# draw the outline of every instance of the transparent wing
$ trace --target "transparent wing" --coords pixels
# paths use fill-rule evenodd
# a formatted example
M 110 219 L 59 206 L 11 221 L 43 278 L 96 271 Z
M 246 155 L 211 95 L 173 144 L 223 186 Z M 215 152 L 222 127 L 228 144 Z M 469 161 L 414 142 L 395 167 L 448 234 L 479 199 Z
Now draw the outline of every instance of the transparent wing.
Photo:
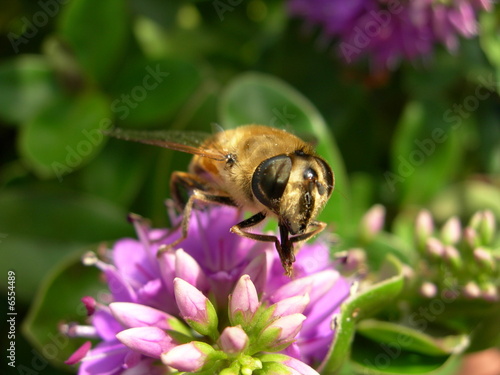
M 209 133 L 192 131 L 158 130 L 147 131 L 137 130 L 132 130 L 115 128 L 105 132 L 104 134 L 120 139 L 148 144 L 152 145 L 201 156 L 220 161 L 226 160 L 226 156 L 220 151 L 214 149 L 210 149 L 202 146 L 205 140 L 212 135 Z

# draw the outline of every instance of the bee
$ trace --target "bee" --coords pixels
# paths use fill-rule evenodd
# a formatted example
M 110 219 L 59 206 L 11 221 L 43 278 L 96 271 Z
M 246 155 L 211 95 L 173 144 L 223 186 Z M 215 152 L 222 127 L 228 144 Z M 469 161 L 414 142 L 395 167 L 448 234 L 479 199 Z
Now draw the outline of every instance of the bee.
M 171 194 L 175 205 L 184 212 L 181 226 L 183 235 L 170 246 L 174 246 L 186 238 L 192 209 L 195 202 L 213 203 L 237 207 L 252 212 L 252 216 L 236 224 L 229 229 L 232 233 L 258 241 L 273 242 L 277 250 L 286 275 L 291 276 L 293 263 L 295 260 L 294 243 L 305 241 L 325 229 L 326 224 L 315 219 L 330 197 L 334 188 L 335 180 L 333 171 L 326 161 L 316 154 L 312 145 L 286 131 L 262 125 L 245 125 L 232 129 L 220 131 L 206 137 L 197 133 L 165 131 L 138 131 L 117 129 L 110 131 L 109 135 L 126 140 L 134 141 L 189 153 L 194 155 L 191 161 L 187 172 L 173 172 L 170 181 Z M 278 223 L 279 238 L 273 235 L 253 233 L 248 230 L 270 217 L 275 217 Z

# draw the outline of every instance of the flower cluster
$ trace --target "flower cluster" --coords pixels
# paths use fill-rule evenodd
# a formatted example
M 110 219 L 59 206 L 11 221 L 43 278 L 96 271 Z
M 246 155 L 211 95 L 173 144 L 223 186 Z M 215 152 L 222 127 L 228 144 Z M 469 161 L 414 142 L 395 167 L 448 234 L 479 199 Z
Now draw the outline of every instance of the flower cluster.
M 213 207 L 204 211 L 195 211 L 191 220 L 188 238 L 181 242 L 182 249 L 168 250 L 157 256 L 158 250 L 180 237 L 180 230 L 151 229 L 145 221 L 136 216 L 132 217 L 139 240 L 125 239 L 118 241 L 103 261 L 94 254 L 88 254 L 83 261 L 101 268 L 109 287 L 110 303 L 104 303 L 88 296 L 83 299 L 89 314 L 90 325 L 67 325 L 66 330 L 71 336 L 96 337 L 100 341 L 94 348 L 87 342 L 68 359 L 69 364 L 80 362 L 79 374 L 162 374 L 174 372 L 236 374 L 318 374 L 314 369 L 325 360 L 335 332 L 332 326 L 332 318 L 349 295 L 350 285 L 333 267 L 327 247 L 320 242 L 312 245 L 304 245 L 297 255 L 293 278 L 284 277 L 279 257 L 271 244 L 258 242 L 229 233 L 228 228 L 241 219 L 238 210 L 226 207 Z
M 370 56 L 375 69 L 390 69 L 395 67 L 402 58 L 410 60 L 425 57 L 431 53 L 436 43 L 443 43 L 451 52 L 458 48 L 458 36 L 469 38 L 474 36 L 478 33 L 477 16 L 479 11 L 493 9 L 489 0 L 453 0 L 449 1 L 427 0 L 394 1 L 390 0 L 356 0 L 352 1 L 330 0 L 289 0 L 289 10 L 291 14 L 305 19 L 310 26 L 321 26 L 325 39 L 340 38 L 339 50 L 343 58 L 349 63 L 364 55 Z
M 467 225 L 463 227 L 457 217 L 449 218 L 438 232 L 436 229 L 431 215 L 428 211 L 422 210 L 417 217 L 415 229 L 416 237 L 416 245 L 420 252 L 422 259 L 418 272 L 420 294 L 425 297 L 432 298 L 441 293 L 453 293 L 452 297 L 456 298 L 460 297 L 471 300 L 484 300 L 493 302 L 500 300 L 500 253 L 495 236 L 496 229 L 495 218 L 492 212 L 488 210 L 475 213 Z

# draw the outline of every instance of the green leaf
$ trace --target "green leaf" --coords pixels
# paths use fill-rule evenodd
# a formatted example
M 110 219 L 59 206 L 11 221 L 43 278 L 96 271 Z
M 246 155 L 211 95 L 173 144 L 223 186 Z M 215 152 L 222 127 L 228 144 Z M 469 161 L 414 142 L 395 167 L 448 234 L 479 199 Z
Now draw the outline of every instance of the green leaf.
M 448 218 L 454 215 L 461 217 L 471 217 L 477 211 L 487 209 L 492 210 L 496 217 L 500 217 L 500 190 L 492 184 L 480 181 L 465 181 L 454 184 L 443 190 L 434 196 L 429 206 L 433 215 L 437 221 L 443 222 Z
M 392 195 L 399 190 L 401 194 L 401 202 L 406 203 L 415 203 L 424 204 L 447 183 L 460 167 L 460 160 L 463 152 L 459 140 L 459 133 L 465 128 L 464 119 L 456 114 L 443 103 L 435 103 L 419 101 L 414 101 L 407 104 L 400 119 L 394 138 L 391 152 L 392 172 L 386 172 L 384 176 L 386 180 L 386 187 Z
M 353 346 L 352 364 L 356 374 L 390 375 L 395 375 L 418 374 L 422 375 L 455 374 L 455 372 L 449 372 L 448 367 L 453 366 L 458 355 L 431 356 L 404 350 L 397 343 L 383 344 L 366 339 L 361 336 L 357 336 Z
M 111 105 L 112 111 L 117 114 L 117 119 L 127 126 L 136 126 L 145 127 L 153 125 L 161 125 L 166 126 L 164 122 L 171 118 L 176 111 L 193 95 L 201 80 L 200 74 L 196 67 L 190 63 L 174 59 L 149 60 L 145 58 L 128 60 L 110 89 L 113 99 Z
M 34 237 L 17 233 L 4 233 L 0 234 L 5 237 L 1 239 L 2 255 L 2 261 L 0 264 L 0 272 L 6 274 L 9 269 L 15 270 L 17 278 L 16 289 L 16 297 L 19 302 L 23 302 L 30 304 L 42 279 L 44 278 L 53 265 L 60 261 L 61 258 L 73 253 L 77 250 L 81 249 L 82 243 L 66 242 L 66 243 L 53 239 Z M 7 293 L 7 284 L 4 283 L 0 288 L 3 293 Z
M 412 247 L 407 246 L 400 238 L 390 233 L 384 232 L 380 232 L 371 242 L 365 245 L 365 250 L 368 256 L 369 264 L 370 269 L 375 270 L 379 269 L 384 262 L 389 254 L 396 256 L 399 260 L 407 264 L 412 264 L 411 261 L 414 260 L 414 255 Z
M 373 204 L 374 198 L 374 192 L 377 187 L 377 183 L 374 178 L 367 173 L 361 172 L 354 172 L 349 175 L 350 186 L 351 216 L 351 220 L 359 225 L 360 221 Z
M 108 142 L 102 152 L 85 167 L 81 169 L 77 177 L 80 179 L 83 190 L 94 195 L 98 196 L 123 207 L 129 207 L 134 198 L 136 197 L 140 188 L 145 182 L 146 174 L 151 168 L 153 164 L 152 162 L 151 153 L 144 152 L 144 145 L 130 143 L 119 140 L 114 140 Z
M 111 204 L 105 200 L 63 189 L 33 189 L 4 190 L 0 198 L 0 229 L 9 234 L 23 234 L 27 236 L 42 238 L 56 238 L 61 241 L 68 241 L 92 243 L 98 241 L 117 238 L 133 232 L 132 226 L 127 222 L 127 212 L 120 208 Z
M 367 338 L 378 343 L 396 346 L 402 350 L 433 356 L 445 356 L 454 353 L 462 352 L 467 348 L 469 341 L 467 335 L 450 335 L 442 337 L 435 337 L 414 328 L 386 321 L 381 321 L 373 319 L 365 319 L 358 324 L 357 328 L 357 332 Z
M 282 128 L 290 127 L 297 135 L 313 135 L 318 142 L 317 151 L 331 166 L 335 174 L 336 188 L 327 206 L 319 218 L 327 222 L 334 222 L 338 231 L 342 233 L 345 227 L 352 224 L 349 220 L 350 215 L 348 183 L 342 159 L 333 137 L 320 113 L 309 101 L 293 88 L 284 82 L 272 76 L 256 73 L 246 73 L 235 78 L 223 93 L 221 99 L 219 112 L 222 125 L 227 128 L 231 128 L 246 124 L 259 124 Z
M 65 41 L 69 43 L 82 67 L 88 74 L 100 82 L 106 82 L 116 66 L 121 59 L 126 45 L 127 38 L 128 16 L 125 2 L 121 0 L 109 0 L 104 2 L 97 0 L 73 0 L 64 6 L 59 22 L 60 34 Z
M 383 280 L 358 293 L 354 294 L 342 305 L 340 314 L 336 316 L 335 321 L 336 332 L 328 354 L 320 369 L 322 373 L 335 374 L 340 370 L 343 363 L 348 357 L 351 349 L 351 345 L 355 335 L 356 324 L 359 320 L 373 315 L 381 308 L 393 302 L 393 301 L 403 289 L 404 282 L 401 263 L 394 256 L 388 256 L 386 264 L 378 274 L 386 276 Z
M 43 57 L 34 55 L 21 55 L 20 57 L 4 62 L 0 67 L 0 116 L 8 122 L 17 123 L 23 123 L 29 120 L 43 108 L 57 98 L 60 94 L 55 79 L 54 74 L 50 66 Z
M 500 49 L 498 48 L 500 41 L 500 12 L 498 8 L 494 7 L 492 12 L 482 12 L 480 18 L 480 29 L 479 38 L 481 46 L 490 63 L 496 68 L 498 73 L 500 70 Z M 497 91 L 500 89 L 497 83 Z
M 82 252 L 65 259 L 56 266 L 49 276 L 45 279 L 22 327 L 23 333 L 37 350 L 55 365 L 64 368 L 69 369 L 63 362 L 86 340 L 69 338 L 57 330 L 61 322 L 84 322 L 86 315 L 86 310 L 81 301 L 83 296 L 96 296 L 106 288 L 99 280 L 99 272 L 98 268 L 82 266 L 81 261 Z
M 64 97 L 46 107 L 21 129 L 19 144 L 20 153 L 24 159 L 40 177 L 47 178 L 55 176 L 60 180 L 66 174 L 71 172 L 94 157 L 99 151 L 105 138 L 100 131 L 111 126 L 111 115 L 109 106 L 106 98 L 96 92 L 87 92 L 76 98 Z
M 483 309 L 478 319 L 474 319 L 472 335 L 471 336 L 471 344 L 468 350 L 471 351 L 477 351 L 486 350 L 493 347 L 500 347 L 500 321 L 499 317 L 500 307 L 500 302 L 491 303 L 491 304 L 489 313 L 484 313 Z
M 30 189 L 4 190 L 0 196 L 0 218 L 2 258 L 0 269 L 5 275 L 9 268 L 15 269 L 18 274 L 19 281 L 16 287 L 18 297 L 28 301 L 32 296 L 42 278 L 51 267 L 63 257 L 87 244 L 129 236 L 134 233 L 133 228 L 126 220 L 127 212 L 105 200 L 60 189 L 42 189 Z

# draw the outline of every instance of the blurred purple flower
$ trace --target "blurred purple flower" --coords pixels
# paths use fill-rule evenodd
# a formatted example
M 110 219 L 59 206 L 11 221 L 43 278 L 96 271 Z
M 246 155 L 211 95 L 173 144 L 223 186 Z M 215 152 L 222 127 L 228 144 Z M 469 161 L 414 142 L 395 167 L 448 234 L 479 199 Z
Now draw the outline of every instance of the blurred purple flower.
M 364 56 L 368 56 L 375 70 L 391 69 L 397 66 L 402 59 L 413 60 L 417 58 L 424 58 L 431 54 L 436 43 L 442 43 L 452 52 L 458 48 L 459 36 L 470 38 L 478 34 L 477 15 L 482 10 L 491 11 L 492 5 L 489 0 L 453 0 L 445 2 L 436 0 L 411 0 L 407 1 L 391 0 L 354 0 L 350 1 L 332 0 L 289 0 L 288 8 L 291 15 L 305 19 L 308 28 L 321 27 L 325 40 L 339 39 L 339 53 L 348 64 Z
M 151 229 L 145 220 L 137 216 L 130 216 L 139 239 L 121 239 L 107 255 L 108 259 L 101 260 L 91 253 L 84 258 L 85 264 L 94 264 L 103 271 L 110 291 L 109 304 L 103 304 L 93 300 L 89 326 L 68 325 L 67 333 L 74 336 L 94 337 L 101 340 L 94 348 L 84 345 L 67 362 L 72 364 L 81 359 L 79 374 L 122 374 L 129 369 L 135 374 L 163 374 L 166 368 L 159 360 L 170 366 L 179 365 L 179 369 L 194 366 L 191 370 L 205 370 L 216 363 L 230 366 L 232 362 L 251 370 L 279 367 L 300 373 L 316 373 L 311 367 L 320 364 L 325 358 L 335 333 L 332 329 L 332 315 L 339 312 L 341 303 L 349 296 L 350 284 L 334 269 L 327 246 L 319 241 L 314 244 L 305 244 L 297 255 L 292 279 L 285 276 L 278 256 L 272 244 L 253 241 L 230 233 L 227 228 L 242 219 L 238 210 L 226 207 L 212 207 L 206 210 L 193 212 L 188 238 L 181 242 L 182 249 L 165 251 L 158 259 L 157 252 L 161 247 L 174 241 L 180 234 L 180 230 Z M 199 359 L 188 364 L 178 353 L 187 353 Z M 281 351 L 276 357 L 265 355 L 263 351 Z M 204 335 L 206 342 L 197 341 Z M 240 315 L 240 321 L 232 321 Z

